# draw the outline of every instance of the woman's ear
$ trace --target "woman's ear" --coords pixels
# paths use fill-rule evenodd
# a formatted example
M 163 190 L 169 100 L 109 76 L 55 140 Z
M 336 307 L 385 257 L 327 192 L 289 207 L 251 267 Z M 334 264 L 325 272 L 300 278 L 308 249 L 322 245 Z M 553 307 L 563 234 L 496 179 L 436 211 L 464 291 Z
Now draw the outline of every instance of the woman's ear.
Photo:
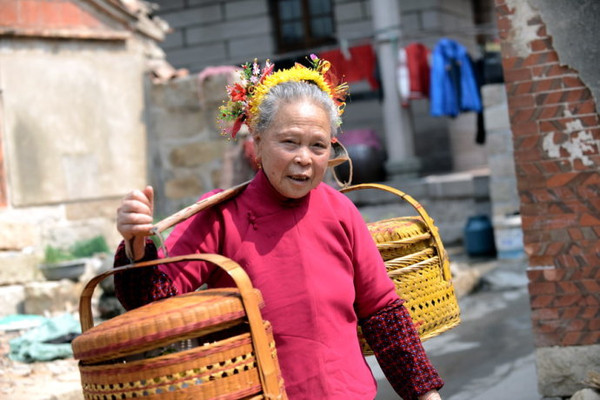
M 258 148 L 260 144 L 262 139 L 260 134 L 256 133 L 251 131 L 250 134 L 254 142 L 255 148 Z
M 259 161 L 261 156 L 261 146 L 262 148 L 261 141 L 262 139 L 260 134 L 256 134 L 252 133 L 251 135 L 251 139 L 253 143 L 253 146 L 256 160 Z

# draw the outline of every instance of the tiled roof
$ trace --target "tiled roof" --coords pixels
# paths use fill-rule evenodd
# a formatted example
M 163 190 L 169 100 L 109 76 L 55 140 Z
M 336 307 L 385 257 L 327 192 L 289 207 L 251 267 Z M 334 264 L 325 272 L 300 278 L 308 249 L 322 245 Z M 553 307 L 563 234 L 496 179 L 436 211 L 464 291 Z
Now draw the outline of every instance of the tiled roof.
M 15 36 L 107 40 L 125 40 L 134 33 L 138 33 L 156 40 L 163 40 L 168 28 L 166 22 L 152 15 L 154 6 L 149 3 L 136 0 L 74 0 L 55 2 L 28 0 L 5 0 L 0 2 L 0 36 Z

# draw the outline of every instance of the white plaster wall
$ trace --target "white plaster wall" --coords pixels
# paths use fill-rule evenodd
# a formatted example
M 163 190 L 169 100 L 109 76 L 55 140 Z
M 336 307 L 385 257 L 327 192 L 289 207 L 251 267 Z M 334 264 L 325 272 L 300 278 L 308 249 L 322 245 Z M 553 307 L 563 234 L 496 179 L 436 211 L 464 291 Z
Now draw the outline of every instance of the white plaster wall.
M 144 110 L 143 79 L 145 61 L 142 55 L 131 51 L 121 44 L 79 44 L 75 42 L 9 41 L 0 41 L 0 84 L 3 100 L 3 129 L 9 185 L 9 205 L 19 207 L 121 196 L 129 188 L 142 186 L 146 180 L 146 135 L 143 117 Z

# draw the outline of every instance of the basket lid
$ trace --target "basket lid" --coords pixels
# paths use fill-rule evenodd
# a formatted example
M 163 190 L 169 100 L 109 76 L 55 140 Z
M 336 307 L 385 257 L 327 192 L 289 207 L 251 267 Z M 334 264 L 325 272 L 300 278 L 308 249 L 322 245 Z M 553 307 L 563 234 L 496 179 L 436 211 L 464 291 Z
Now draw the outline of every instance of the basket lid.
M 376 243 L 392 242 L 417 236 L 429 232 L 429 230 L 426 224 L 421 217 L 415 216 L 404 216 L 394 218 L 386 219 L 374 222 L 367 223 L 368 230 Z
M 95 326 L 73 340 L 72 345 L 74 358 L 84 361 L 97 361 L 113 359 L 141 352 L 180 340 L 199 337 L 241 323 L 246 315 L 238 288 L 222 288 L 197 291 L 156 301 L 125 313 Z M 261 309 L 263 304 L 259 289 L 254 289 L 259 297 Z

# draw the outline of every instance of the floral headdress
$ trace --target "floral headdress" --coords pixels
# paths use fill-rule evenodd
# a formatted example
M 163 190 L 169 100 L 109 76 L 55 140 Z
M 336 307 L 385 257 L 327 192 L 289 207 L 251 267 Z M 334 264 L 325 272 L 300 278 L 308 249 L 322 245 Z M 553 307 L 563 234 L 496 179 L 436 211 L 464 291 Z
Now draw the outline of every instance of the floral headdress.
M 271 88 L 281 83 L 291 81 L 307 81 L 313 83 L 330 96 L 338 110 L 338 115 L 342 116 L 345 105 L 345 98 L 348 92 L 348 84 L 339 82 L 331 70 L 331 65 L 327 60 L 319 59 L 316 55 L 310 54 L 310 68 L 297 63 L 291 68 L 274 72 L 274 65 L 268 59 L 262 69 L 257 61 L 243 64 L 240 73 L 240 81 L 226 87 L 229 98 L 219 109 L 219 120 L 223 135 L 234 138 L 244 122 L 248 127 L 253 125 L 258 114 L 259 107 Z

